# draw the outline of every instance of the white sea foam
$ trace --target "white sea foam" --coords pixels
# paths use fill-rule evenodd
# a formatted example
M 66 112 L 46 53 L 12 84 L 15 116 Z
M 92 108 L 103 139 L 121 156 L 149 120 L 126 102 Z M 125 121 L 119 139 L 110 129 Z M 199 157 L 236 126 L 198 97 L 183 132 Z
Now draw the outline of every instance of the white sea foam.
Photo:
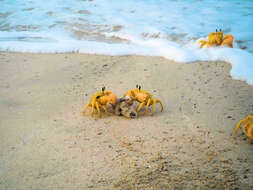
M 130 0 L 126 1 L 110 0 L 99 0 L 89 1 L 77 0 L 67 1 L 57 0 L 51 1 L 33 0 L 27 1 L 17 0 L 13 1 L 3 0 L 0 3 L 0 50 L 4 50 L 22 52 L 40 52 L 44 53 L 63 52 L 74 52 L 98 54 L 121 55 L 137 55 L 160 56 L 180 62 L 191 62 L 200 60 L 213 61 L 219 60 L 228 62 L 232 64 L 231 74 L 233 78 L 243 80 L 250 84 L 253 84 L 253 44 L 253 1 L 227 0 L 222 1 L 214 0 L 185 0 L 179 1 L 159 0 Z M 200 49 L 196 43 L 197 39 L 207 36 L 211 32 L 215 31 L 216 28 L 222 28 L 225 33 L 233 34 L 235 38 L 235 48 L 220 48 Z

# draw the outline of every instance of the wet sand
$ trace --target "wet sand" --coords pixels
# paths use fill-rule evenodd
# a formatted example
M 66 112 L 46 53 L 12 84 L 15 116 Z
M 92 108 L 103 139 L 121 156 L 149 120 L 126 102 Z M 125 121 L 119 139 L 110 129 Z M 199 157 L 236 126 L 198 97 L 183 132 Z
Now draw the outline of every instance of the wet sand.
M 253 87 L 242 81 L 233 80 L 229 74 L 231 67 L 229 63 L 219 62 L 197 62 L 188 64 L 178 63 L 159 57 L 129 56 L 111 56 L 76 54 L 29 54 L 0 52 L 0 59 L 0 189 L 96 189 L 229 189 L 253 189 L 253 144 L 241 131 L 239 137 L 234 134 L 235 124 L 247 115 L 253 114 Z M 93 93 L 105 86 L 120 97 L 127 89 L 134 88 L 137 83 L 145 89 L 151 92 L 154 97 L 161 100 L 165 107 L 162 113 L 158 104 L 156 114 L 151 116 L 151 109 L 145 117 L 141 113 L 138 118 L 132 120 L 112 115 L 94 119 L 87 113 L 84 117 L 81 112 Z

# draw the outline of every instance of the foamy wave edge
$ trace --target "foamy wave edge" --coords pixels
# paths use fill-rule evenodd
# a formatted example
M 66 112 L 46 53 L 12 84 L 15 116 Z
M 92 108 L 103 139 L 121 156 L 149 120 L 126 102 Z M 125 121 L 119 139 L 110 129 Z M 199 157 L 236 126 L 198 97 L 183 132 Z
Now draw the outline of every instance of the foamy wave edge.
M 66 40 L 59 43 L 51 42 L 38 43 L 34 42 L 23 42 L 11 41 L 1 42 L 0 47 L 0 51 L 31 53 L 72 53 L 74 52 L 79 53 L 96 54 L 117 56 L 126 55 L 156 56 L 161 56 L 167 59 L 179 62 L 189 63 L 199 61 L 222 61 L 230 63 L 232 66 L 230 73 L 233 79 L 244 81 L 253 86 L 253 63 L 250 61 L 253 60 L 253 54 L 238 48 L 228 48 L 224 47 L 220 48 L 208 48 L 199 49 L 198 43 L 192 42 L 182 47 L 173 42 L 167 42 L 155 39 L 145 41 L 135 41 L 135 43 L 107 44 L 109 43 L 90 41 Z

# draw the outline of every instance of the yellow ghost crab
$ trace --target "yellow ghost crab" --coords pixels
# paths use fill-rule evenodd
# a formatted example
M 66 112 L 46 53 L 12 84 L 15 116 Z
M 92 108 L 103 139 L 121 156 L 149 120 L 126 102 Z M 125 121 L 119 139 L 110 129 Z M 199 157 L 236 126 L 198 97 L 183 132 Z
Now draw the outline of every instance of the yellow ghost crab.
M 238 135 L 238 131 L 242 124 L 243 122 L 243 124 L 242 128 L 244 133 L 252 140 L 253 140 L 253 115 L 248 115 L 247 117 L 242 120 L 240 120 L 237 124 L 235 128 L 235 132 L 237 136 Z
M 223 33 L 220 28 L 219 33 L 217 29 L 216 28 L 216 32 L 215 33 L 211 33 L 208 35 L 208 39 L 207 41 L 203 40 L 200 40 L 199 43 L 201 44 L 200 48 L 202 48 L 205 44 L 207 48 L 211 46 L 227 46 L 233 48 L 233 44 L 234 38 L 231 34 L 226 34 L 225 38 L 223 35 Z
M 136 84 L 136 89 L 131 89 L 126 92 L 123 94 L 123 98 L 128 95 L 128 96 L 134 100 L 135 100 L 142 104 L 140 104 L 137 110 L 137 114 L 140 111 L 143 106 L 146 106 L 145 110 L 143 114 L 144 115 L 146 114 L 149 107 L 149 106 L 153 105 L 153 110 L 152 114 L 153 116 L 156 110 L 156 104 L 157 102 L 161 104 L 161 113 L 163 110 L 163 105 L 161 101 L 152 97 L 152 96 L 148 91 L 144 90 L 141 89 L 141 86 L 137 85 Z
M 211 33 L 208 35 L 208 39 L 207 41 L 203 40 L 200 40 L 199 43 L 201 44 L 200 48 L 202 48 L 205 44 L 207 48 L 211 46 L 218 46 L 222 44 L 223 38 L 223 33 L 220 28 L 219 33 L 217 29 L 216 28 L 216 32 Z
M 92 96 L 89 102 L 85 107 L 83 112 L 83 116 L 88 108 L 89 107 L 91 107 L 91 115 L 93 118 L 93 115 L 96 108 L 100 118 L 102 116 L 101 113 L 100 108 L 102 108 L 108 115 L 109 113 L 106 108 L 106 104 L 109 103 L 114 107 L 116 104 L 117 100 L 117 96 L 113 93 L 110 91 L 105 91 L 105 87 L 103 87 L 102 90 L 98 91 L 94 94 Z

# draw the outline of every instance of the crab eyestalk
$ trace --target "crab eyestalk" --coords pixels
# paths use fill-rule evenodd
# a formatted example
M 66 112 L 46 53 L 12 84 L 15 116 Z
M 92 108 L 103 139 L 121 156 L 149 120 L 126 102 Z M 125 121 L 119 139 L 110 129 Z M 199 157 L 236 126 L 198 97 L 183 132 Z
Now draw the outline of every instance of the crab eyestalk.
M 136 92 L 139 92 L 141 88 L 141 86 L 137 84 L 136 87 Z
M 102 87 L 102 91 L 104 92 L 105 91 L 105 87 Z

